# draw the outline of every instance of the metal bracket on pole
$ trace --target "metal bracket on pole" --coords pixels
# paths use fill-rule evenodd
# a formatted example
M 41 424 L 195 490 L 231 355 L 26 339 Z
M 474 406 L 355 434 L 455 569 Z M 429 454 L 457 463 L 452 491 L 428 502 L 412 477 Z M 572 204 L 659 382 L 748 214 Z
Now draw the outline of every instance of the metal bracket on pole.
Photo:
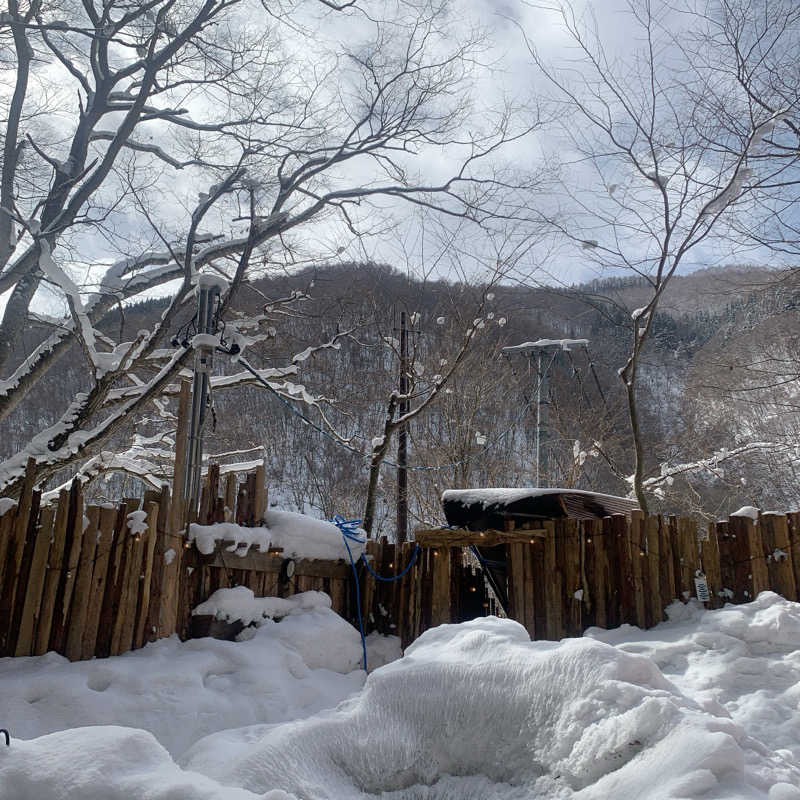
M 186 508 L 191 518 L 196 511 L 200 496 L 200 480 L 203 445 L 203 429 L 208 401 L 210 375 L 213 369 L 214 354 L 217 343 L 215 339 L 216 317 L 216 309 L 220 294 L 220 279 L 210 275 L 199 275 L 197 285 L 198 308 L 196 320 L 197 334 L 192 341 L 195 352 L 191 411 L 187 441 L 186 476 L 184 487 L 184 497 L 186 501 Z

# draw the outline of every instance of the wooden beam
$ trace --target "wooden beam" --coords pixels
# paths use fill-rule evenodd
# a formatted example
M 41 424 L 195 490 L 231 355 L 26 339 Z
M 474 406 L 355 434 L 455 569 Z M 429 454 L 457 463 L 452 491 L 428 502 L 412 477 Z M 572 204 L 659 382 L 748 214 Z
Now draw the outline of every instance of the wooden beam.
M 478 546 L 493 546 L 501 544 L 530 544 L 533 539 L 546 538 L 548 532 L 543 528 L 524 530 L 502 531 L 490 529 L 483 531 L 473 531 L 462 529 L 441 529 L 425 529 L 415 531 L 415 542 L 422 547 L 452 547 L 473 545 Z

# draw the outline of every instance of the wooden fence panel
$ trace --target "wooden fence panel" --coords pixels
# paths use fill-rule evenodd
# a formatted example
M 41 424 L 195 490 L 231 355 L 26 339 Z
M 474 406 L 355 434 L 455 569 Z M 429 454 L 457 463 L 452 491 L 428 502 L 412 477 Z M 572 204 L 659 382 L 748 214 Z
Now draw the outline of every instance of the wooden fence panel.
M 782 596 L 793 600 L 797 600 L 797 588 L 795 583 L 794 568 L 788 521 L 786 515 L 770 514 L 763 514 L 760 521 L 760 527 L 762 538 L 762 548 L 765 556 L 768 573 L 768 587 Z

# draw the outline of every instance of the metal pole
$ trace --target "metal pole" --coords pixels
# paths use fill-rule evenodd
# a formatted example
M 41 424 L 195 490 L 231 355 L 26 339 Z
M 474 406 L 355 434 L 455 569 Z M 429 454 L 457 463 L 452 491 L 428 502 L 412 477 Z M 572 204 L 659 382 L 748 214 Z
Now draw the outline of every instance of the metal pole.
M 536 457 L 535 482 L 536 488 L 540 487 L 540 442 L 541 420 L 541 399 L 542 377 L 541 369 L 542 353 L 541 349 L 537 349 L 537 373 L 536 378 L 537 382 L 536 395 L 536 437 L 535 441 Z
M 210 374 L 213 367 L 214 344 L 208 342 L 195 343 L 194 372 L 192 390 L 192 403 L 187 444 L 186 475 L 184 495 L 190 517 L 196 512 L 200 493 L 200 481 L 203 439 L 202 432 L 206 412 Z M 217 299 L 219 295 L 219 286 L 212 281 L 199 280 L 197 289 L 198 295 L 197 328 L 198 334 L 213 334 L 215 325 L 214 313 Z
M 397 476 L 398 481 L 397 492 L 397 540 L 399 544 L 407 540 L 408 517 L 407 460 L 407 424 L 402 424 L 398 431 L 398 440 L 397 459 L 398 463 Z M 408 337 L 406 312 L 402 310 L 400 318 L 400 368 L 399 391 L 404 396 L 408 394 Z M 399 402 L 399 412 L 401 417 L 409 411 L 409 401 L 404 398 Z

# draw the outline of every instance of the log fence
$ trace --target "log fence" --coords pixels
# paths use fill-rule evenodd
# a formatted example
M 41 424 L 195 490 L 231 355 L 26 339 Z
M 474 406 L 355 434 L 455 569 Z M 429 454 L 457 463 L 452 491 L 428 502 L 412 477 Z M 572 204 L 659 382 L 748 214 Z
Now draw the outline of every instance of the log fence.
M 637 512 L 594 520 L 551 519 L 511 531 L 418 530 L 415 541 L 397 545 L 383 539 L 367 541 L 366 554 L 372 570 L 384 577 L 397 577 L 413 562 L 401 579 L 377 582 L 360 562 L 357 567 L 361 612 L 366 630 L 398 635 L 404 647 L 429 627 L 502 612 L 520 622 L 536 640 L 579 636 L 590 626 L 610 628 L 626 623 L 648 628 L 660 623 L 670 602 L 700 597 L 708 608 L 748 601 L 767 588 L 797 602 L 800 585 L 800 513 L 765 514 L 756 519 L 736 516 L 701 529 L 689 518 L 647 516 Z M 19 500 L 0 514 L 0 656 L 40 655 L 52 649 L 74 660 L 117 655 L 177 632 L 183 639 L 191 634 L 191 610 L 219 588 L 244 585 L 258 596 L 286 596 L 308 590 L 326 591 L 335 611 L 355 624 L 359 616 L 350 562 L 297 559 L 291 578 L 282 570 L 284 555 L 278 548 L 231 552 L 223 541 L 207 556 L 192 546 L 174 520 L 181 517 L 167 487 L 115 505 L 88 504 L 77 481 L 46 506 L 29 472 Z M 196 522 L 238 521 L 251 526 L 262 519 L 267 501 L 263 468 L 251 471 L 243 481 L 211 464 L 203 489 Z M 504 609 L 484 580 L 481 561 L 473 556 L 468 546 L 474 544 L 501 569 L 507 593 Z

